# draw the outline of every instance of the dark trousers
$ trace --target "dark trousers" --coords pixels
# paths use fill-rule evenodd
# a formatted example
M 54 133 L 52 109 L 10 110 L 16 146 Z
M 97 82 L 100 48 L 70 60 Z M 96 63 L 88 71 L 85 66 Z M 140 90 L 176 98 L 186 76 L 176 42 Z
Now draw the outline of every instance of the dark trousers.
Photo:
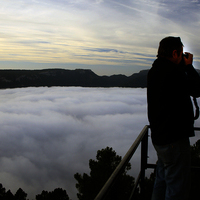
M 158 158 L 156 172 L 156 178 L 155 182 L 152 196 L 152 200 L 186 200 L 189 198 L 190 184 L 191 159 L 190 148 L 190 144 L 189 139 L 184 139 L 177 142 L 168 145 L 160 146 L 154 145 L 155 149 L 156 149 Z

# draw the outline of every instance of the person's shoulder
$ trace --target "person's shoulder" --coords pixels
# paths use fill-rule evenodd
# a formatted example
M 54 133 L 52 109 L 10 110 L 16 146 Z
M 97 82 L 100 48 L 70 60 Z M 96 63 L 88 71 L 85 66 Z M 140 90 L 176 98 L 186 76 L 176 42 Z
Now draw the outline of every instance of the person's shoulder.
M 163 57 L 159 57 L 153 62 L 152 66 L 153 67 L 149 70 L 155 73 L 157 72 L 160 73 L 164 73 L 169 71 L 174 70 L 175 66 L 176 65 L 169 60 L 169 59 Z
M 158 58 L 155 60 L 154 61 L 151 68 L 150 69 L 148 73 L 149 75 L 152 74 L 156 73 L 157 72 L 161 69 L 162 63 L 161 59 Z
M 148 73 L 148 80 L 150 81 L 157 82 L 161 83 L 166 80 L 166 78 L 170 77 L 170 76 L 172 73 L 174 69 L 175 68 L 171 65 L 173 65 L 170 61 L 165 58 L 160 57 L 156 59 L 153 63 L 151 68 Z

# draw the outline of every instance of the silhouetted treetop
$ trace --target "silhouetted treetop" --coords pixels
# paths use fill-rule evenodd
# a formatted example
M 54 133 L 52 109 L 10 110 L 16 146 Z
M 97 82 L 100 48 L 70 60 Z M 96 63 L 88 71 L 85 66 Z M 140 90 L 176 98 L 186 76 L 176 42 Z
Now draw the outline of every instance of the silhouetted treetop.
M 85 173 L 82 175 L 78 173 L 74 174 L 75 179 L 79 182 L 75 185 L 79 192 L 76 196 L 81 200 L 93 200 L 96 196 L 107 180 L 118 165 L 119 164 L 121 160 L 121 156 L 118 156 L 114 150 L 112 148 L 106 147 L 105 149 L 99 150 L 97 151 L 96 160 L 90 159 L 89 161 L 90 175 L 89 175 Z M 127 200 L 130 195 L 131 189 L 133 188 L 134 182 L 134 178 L 126 174 L 126 173 L 131 167 L 130 163 L 129 162 L 128 166 L 122 173 L 118 178 L 113 189 L 111 189 L 109 193 L 106 197 L 105 199 L 108 200 L 114 199 L 116 200 L 120 199 Z
M 65 189 L 64 191 L 62 188 L 56 188 L 55 190 L 51 192 L 45 191 L 43 190 L 41 194 L 36 195 L 36 200 L 69 200 L 69 197 Z

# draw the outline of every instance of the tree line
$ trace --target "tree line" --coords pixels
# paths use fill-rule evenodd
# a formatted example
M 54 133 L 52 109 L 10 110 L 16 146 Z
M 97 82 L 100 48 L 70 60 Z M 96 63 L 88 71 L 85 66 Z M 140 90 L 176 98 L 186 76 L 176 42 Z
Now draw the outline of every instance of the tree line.
M 122 158 L 110 147 L 106 147 L 105 149 L 99 150 L 97 151 L 96 160 L 90 159 L 89 162 L 90 174 L 83 173 L 83 175 L 77 172 L 74 176 L 77 182 L 76 187 L 78 191 L 77 196 L 79 200 L 93 200 L 120 162 Z M 135 178 L 126 173 L 131 169 L 131 165 L 129 162 L 128 164 L 117 180 L 115 184 L 111 189 L 104 200 L 122 200 L 128 200 L 130 196 L 132 190 L 135 184 Z M 42 190 L 41 194 L 36 195 L 36 200 L 70 200 L 70 199 L 66 191 L 61 188 L 58 188 L 51 192 L 46 191 Z M 28 200 L 27 195 L 20 187 L 17 191 L 14 196 L 10 190 L 6 191 L 2 184 L 0 184 L 0 200 Z M 200 193 L 200 170 L 192 170 L 191 177 L 192 183 L 191 188 L 191 192 L 190 196 L 191 200 L 195 200 L 199 199 Z M 200 169 L 200 140 L 198 140 L 191 148 L 192 162 L 192 166 L 199 167 Z M 154 171 L 149 178 L 145 177 L 145 196 L 143 196 L 142 200 L 150 200 L 154 182 L 155 178 Z M 138 189 L 133 200 L 140 200 L 141 197 Z
M 36 195 L 36 200 L 70 200 L 68 195 L 66 191 L 61 188 L 57 188 L 51 192 L 45 191 L 43 190 L 41 193 L 41 194 Z M 9 190 L 7 192 L 6 190 L 1 183 L 0 186 L 0 200 L 28 200 L 27 197 L 27 193 L 25 192 L 20 188 L 17 190 L 15 194 L 11 194 L 13 193 Z

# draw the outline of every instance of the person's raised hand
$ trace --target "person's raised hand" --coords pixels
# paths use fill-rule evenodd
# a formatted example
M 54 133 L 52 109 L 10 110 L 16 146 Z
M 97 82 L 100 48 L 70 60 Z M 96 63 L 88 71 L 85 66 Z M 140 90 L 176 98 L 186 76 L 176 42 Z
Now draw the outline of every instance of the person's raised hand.
M 192 65 L 193 61 L 193 54 L 189 53 L 190 52 L 185 52 L 185 53 L 187 56 L 188 57 L 184 56 L 183 58 L 186 66 L 187 65 Z

